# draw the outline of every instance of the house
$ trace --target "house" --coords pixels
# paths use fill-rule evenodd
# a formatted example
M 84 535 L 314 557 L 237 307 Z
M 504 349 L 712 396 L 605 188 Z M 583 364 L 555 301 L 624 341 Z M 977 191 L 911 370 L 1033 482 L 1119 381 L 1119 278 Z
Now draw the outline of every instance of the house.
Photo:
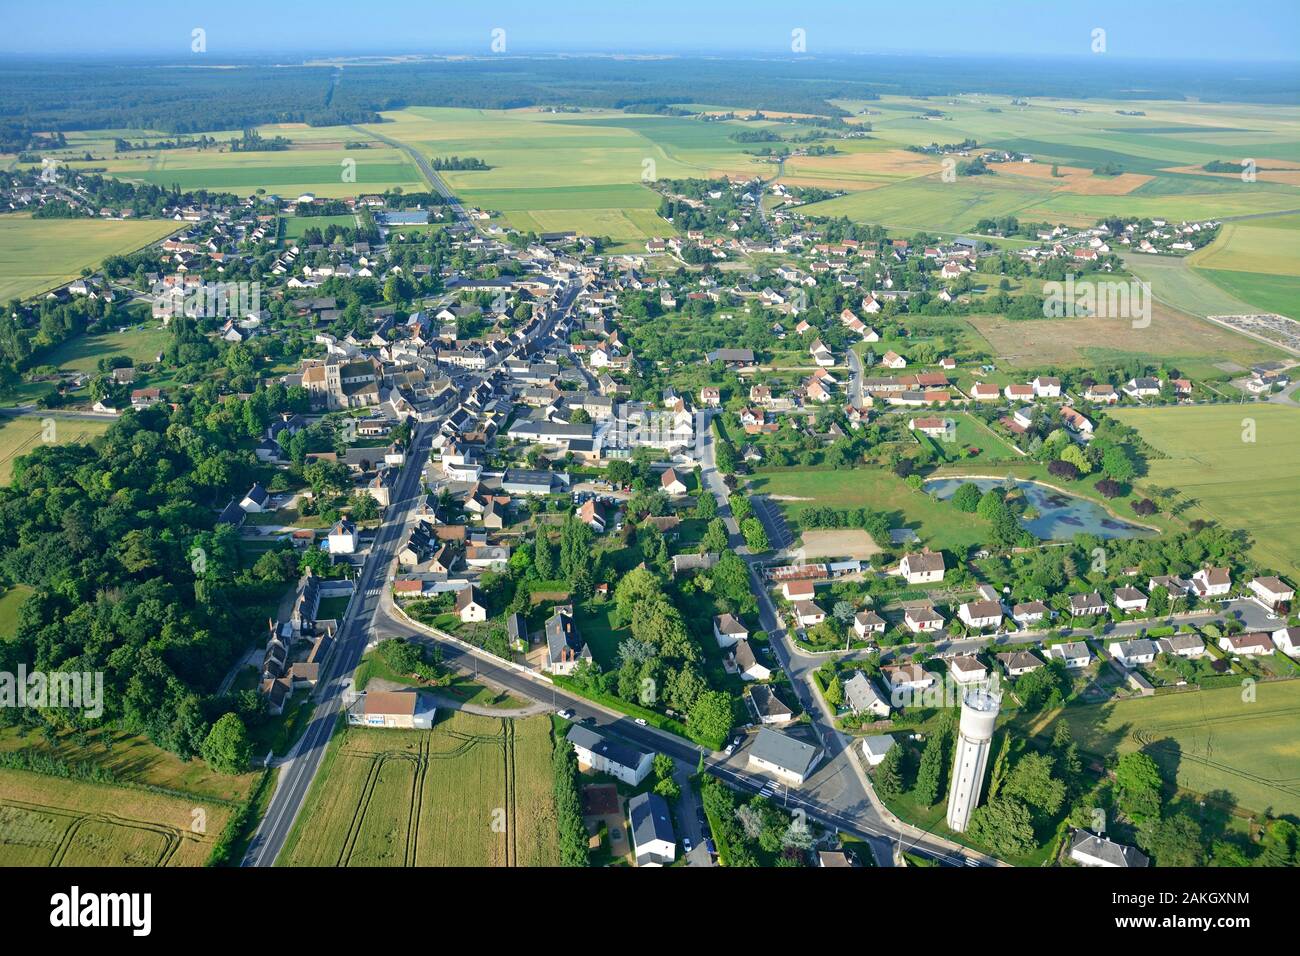
M 933 552 L 928 550 L 918 553 L 908 554 L 903 557 L 899 565 L 899 573 L 911 584 L 931 583 L 943 580 L 945 569 L 944 558 L 942 552 Z
M 817 605 L 810 601 L 799 601 L 794 603 L 794 614 L 799 627 L 810 627 L 822 623 L 826 617 L 825 612 Z
M 862 742 L 862 751 L 863 757 L 869 767 L 873 767 L 882 762 L 896 743 L 893 736 L 885 734 L 886 735 L 874 735 L 865 737 Z
M 996 655 L 998 661 L 1010 677 L 1017 677 L 1034 671 L 1044 666 L 1044 662 L 1033 652 L 1024 650 L 1000 653 Z
M 575 625 L 571 607 L 557 607 L 545 625 L 545 634 L 547 646 L 547 659 L 543 669 L 549 673 L 563 675 L 572 674 L 580 661 L 592 661 L 592 655 L 588 645 L 581 637 Z
M 573 724 L 565 737 L 573 747 L 580 767 L 586 767 L 598 773 L 606 773 L 633 787 L 638 786 L 651 771 L 654 753 L 642 751 L 630 745 L 607 737 L 580 724 Z
M 776 724 L 787 723 L 793 719 L 793 710 L 777 697 L 771 685 L 763 684 L 755 684 L 747 688 L 746 695 L 751 709 L 761 724 Z
M 597 498 L 590 498 L 583 503 L 578 510 L 577 518 L 598 534 L 605 532 L 607 525 L 604 505 Z
M 896 698 L 900 693 L 921 690 L 935 685 L 936 678 L 918 663 L 911 664 L 886 666 L 881 668 L 881 672 L 887 682 L 892 695 Z
M 687 490 L 686 485 L 679 479 L 674 470 L 670 467 L 663 472 L 661 476 L 661 487 L 664 492 L 672 496 L 679 496 L 685 494 Z
M 1300 657 L 1300 625 L 1278 629 L 1272 633 L 1271 637 L 1277 649 L 1291 657 Z
M 270 495 L 259 483 L 255 483 L 240 501 L 239 506 L 245 513 L 260 513 L 268 507 L 270 502 Z
M 719 407 L 721 404 L 721 396 L 720 389 L 716 387 L 705 386 L 701 388 L 700 397 L 701 405 L 708 407 Z
M 1123 612 L 1142 611 L 1147 608 L 1148 597 L 1134 587 L 1122 587 L 1116 589 L 1113 594 L 1113 602 L 1115 607 Z
M 347 711 L 347 722 L 352 725 L 380 728 L 415 729 L 432 729 L 436 708 L 417 691 L 368 691 L 358 695 Z
M 1070 859 L 1085 867 L 1146 867 L 1149 863 L 1148 858 L 1136 848 L 1117 843 L 1103 836 L 1096 835 L 1086 830 L 1075 830 L 1071 838 L 1069 855 Z
M 1123 666 L 1131 668 L 1143 664 L 1150 664 L 1160 650 L 1154 641 L 1146 639 L 1134 639 L 1125 641 L 1114 641 L 1108 645 L 1107 651 L 1115 661 Z
M 1267 655 L 1275 652 L 1276 648 L 1270 636 L 1263 632 L 1250 632 L 1240 634 L 1223 636 L 1219 641 L 1219 646 L 1225 651 L 1234 655 L 1247 656 Z
M 1191 583 L 1180 579 L 1175 576 L 1159 576 L 1150 578 L 1148 582 L 1148 590 L 1153 592 L 1158 588 L 1163 588 L 1171 600 L 1185 596 L 1191 591 Z
M 977 383 L 969 389 L 969 394 L 971 398 L 977 401 L 993 401 L 998 399 L 1001 395 L 1001 391 L 996 385 L 989 383 Z
M 1156 641 L 1159 653 L 1164 653 L 1193 660 L 1203 657 L 1206 652 L 1206 647 L 1198 634 L 1178 634 L 1166 638 L 1162 638 Z
M 1073 617 L 1093 616 L 1105 613 L 1106 604 L 1097 592 L 1086 594 L 1076 594 L 1070 596 L 1070 612 Z
M 1042 601 L 1031 601 L 1017 604 L 1013 607 L 1011 615 L 1017 624 L 1023 627 L 1043 621 L 1049 610 Z
M 516 469 L 508 468 L 503 473 L 501 484 L 501 491 L 506 495 L 514 496 L 539 495 L 547 495 L 551 493 L 554 476 L 552 472 L 541 470 Z
M 506 631 L 508 643 L 516 647 L 527 648 L 529 641 L 529 635 L 526 620 L 521 613 L 516 612 L 508 615 L 506 621 Z
M 922 417 L 910 419 L 908 425 L 910 430 L 916 431 L 931 437 L 943 438 L 954 426 L 954 420 L 940 417 Z
M 959 607 L 958 616 L 968 627 L 979 629 L 997 627 L 1002 623 L 1002 606 L 997 600 L 981 600 L 964 603 Z
M 866 610 L 857 614 L 854 619 L 853 630 L 858 637 L 864 639 L 873 634 L 877 635 L 883 634 L 886 628 L 886 622 L 882 617 L 872 610 Z
M 636 795 L 628 801 L 629 830 L 632 838 L 637 866 L 659 866 L 672 863 L 675 859 L 677 846 L 668 804 L 660 794 L 651 791 Z
M 891 711 L 889 701 L 880 694 L 873 683 L 864 672 L 857 670 L 843 684 L 844 703 L 857 715 L 870 715 L 880 718 L 887 718 Z
M 482 622 L 486 620 L 487 614 L 487 609 L 478 590 L 473 584 L 459 591 L 456 598 L 455 609 L 462 623 Z
M 1075 641 L 1056 644 L 1047 649 L 1049 659 L 1061 661 L 1067 669 L 1085 669 L 1091 661 L 1093 655 L 1085 641 Z
M 735 617 L 730 612 L 713 617 L 713 633 L 719 647 L 725 648 L 731 646 L 739 641 L 748 639 L 749 633 L 746 627 Z
M 1043 376 L 1039 375 L 1031 383 L 1034 397 L 1041 398 L 1061 397 L 1061 381 L 1058 377 Z
M 764 681 L 770 678 L 772 671 L 758 660 L 751 645 L 748 640 L 742 639 L 733 644 L 730 661 L 741 678 L 748 681 Z
M 902 369 L 907 366 L 907 362 L 905 358 L 898 354 L 890 350 L 881 358 L 880 363 L 882 366 L 890 369 Z
M 1059 413 L 1063 422 L 1069 430 L 1084 438 L 1090 438 L 1094 429 L 1093 423 L 1085 416 L 1070 406 L 1063 406 Z
M 1119 395 L 1112 385 L 1104 383 L 1098 383 L 1087 387 L 1084 392 L 1084 397 L 1087 401 L 1100 404 L 1116 404 L 1119 400 Z
M 815 593 L 815 586 L 813 581 L 808 579 L 795 579 L 783 581 L 782 588 L 783 595 L 787 601 L 802 601 L 811 600 Z
M 978 658 L 967 655 L 961 655 L 947 659 L 949 672 L 958 684 L 977 683 L 987 680 L 988 676 L 987 668 Z
M 944 625 L 944 618 L 931 606 L 925 605 L 906 609 L 904 616 L 905 626 L 913 633 L 930 633 L 939 631 Z
M 358 538 L 355 526 L 349 518 L 343 516 L 330 530 L 327 537 L 327 546 L 330 554 L 352 554 L 356 552 Z
M 1295 594 L 1294 590 L 1279 578 L 1275 576 L 1266 576 L 1253 579 L 1248 586 L 1261 602 L 1274 611 L 1281 605 L 1286 604 L 1294 599 Z
M 784 780 L 795 785 L 802 785 L 820 760 L 822 753 L 820 748 L 766 727 L 761 727 L 749 749 L 748 767 L 769 772 Z
M 1129 380 L 1121 390 L 1132 398 L 1159 396 L 1163 384 L 1160 379 L 1149 377 L 1137 377 Z
M 1230 571 L 1226 568 L 1204 568 L 1193 574 L 1190 582 L 1193 590 L 1198 597 L 1204 598 L 1225 596 L 1230 593 L 1232 584 Z
M 1004 393 L 1007 398 L 1018 401 L 1025 401 L 1032 400 L 1035 396 L 1034 386 L 1028 384 L 1009 384 L 1004 388 Z

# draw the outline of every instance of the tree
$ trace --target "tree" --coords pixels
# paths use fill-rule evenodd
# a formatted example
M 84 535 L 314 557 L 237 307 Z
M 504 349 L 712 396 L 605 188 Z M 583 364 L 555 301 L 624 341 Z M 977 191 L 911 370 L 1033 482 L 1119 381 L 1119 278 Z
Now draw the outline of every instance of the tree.
M 1055 761 L 1049 756 L 1038 753 L 1026 753 L 1017 762 L 1008 777 L 1002 792 L 1009 797 L 1017 797 L 1046 817 L 1051 817 L 1059 812 L 1066 796 L 1066 787 L 1062 781 L 1052 776 Z
M 1092 466 L 1083 450 L 1076 445 L 1070 444 L 1061 451 L 1060 455 L 1060 459 L 1075 466 L 1080 475 L 1086 475 L 1092 470 Z
M 1158 767 L 1150 756 L 1135 752 L 1121 756 L 1116 766 L 1115 777 L 1120 807 L 1127 816 L 1140 823 L 1144 821 L 1158 819 L 1161 806 L 1161 780 Z
M 732 710 L 730 697 L 721 691 L 709 690 L 700 694 L 690 709 L 688 725 L 690 735 L 693 740 L 706 746 L 715 745 L 720 746 L 730 732 L 732 725 Z
M 554 556 L 544 528 L 538 530 L 534 544 L 533 566 L 538 578 L 544 581 L 553 579 L 555 573 Z
M 824 696 L 828 704 L 837 710 L 843 704 L 844 696 L 843 685 L 840 677 L 837 673 L 829 682 L 826 686 Z
M 1179 813 L 1163 820 L 1152 820 L 1138 830 L 1139 843 L 1154 857 L 1157 864 L 1162 867 L 1192 867 L 1201 865 L 1203 858 L 1201 826 L 1186 813 Z
M 945 744 L 943 734 L 931 733 L 923 750 L 914 789 L 917 799 L 925 806 L 932 806 L 938 799 L 943 771 Z
M 890 800 L 900 796 L 903 791 L 902 766 L 902 748 L 897 745 L 893 745 L 875 770 L 874 781 L 876 790 L 883 799 Z
M 770 546 L 767 534 L 761 522 L 755 517 L 750 517 L 741 522 L 741 530 L 750 551 L 756 554 L 769 550 Z
M 1107 477 L 1117 482 L 1127 482 L 1132 480 L 1136 472 L 1134 464 L 1126 449 L 1120 445 L 1110 445 L 1103 453 L 1101 464 L 1101 468 Z
M 1119 496 L 1123 491 L 1122 486 L 1117 482 L 1107 478 L 1096 482 L 1095 487 L 1098 492 L 1108 499 L 1112 499 Z
M 244 772 L 248 767 L 252 754 L 252 746 L 243 722 L 237 714 L 231 712 L 225 714 L 214 723 L 202 745 L 203 758 L 213 770 L 221 773 L 236 774 Z
M 703 489 L 698 496 L 695 511 L 696 517 L 706 520 L 710 520 L 716 517 L 718 511 L 716 499 L 707 489 Z
M 977 485 L 971 482 L 965 482 L 958 488 L 952 499 L 954 505 L 963 512 L 974 513 L 980 505 L 982 496 Z
M 724 521 L 716 517 L 709 521 L 701 541 L 701 550 L 705 552 L 721 553 L 727 550 L 728 544 L 728 533 Z
M 1076 480 L 1080 474 L 1078 467 L 1074 464 L 1066 460 L 1059 459 L 1051 461 L 1048 465 L 1048 470 L 1051 475 L 1069 480 Z
M 1024 804 L 1012 798 L 1000 797 L 976 808 L 972 813 L 968 832 L 972 839 L 986 846 L 998 856 L 1016 856 L 1032 850 L 1036 844 L 1030 811 Z

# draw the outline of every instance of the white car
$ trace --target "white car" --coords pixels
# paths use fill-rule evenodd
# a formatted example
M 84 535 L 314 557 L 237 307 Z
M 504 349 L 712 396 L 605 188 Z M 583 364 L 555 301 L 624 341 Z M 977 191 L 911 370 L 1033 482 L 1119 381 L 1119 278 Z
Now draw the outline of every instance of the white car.
M 636 718 L 635 723 L 641 726 L 647 726 L 647 721 L 643 718 Z
M 562 709 L 556 712 L 557 716 L 563 719 L 570 720 L 574 717 L 574 711 L 571 709 Z

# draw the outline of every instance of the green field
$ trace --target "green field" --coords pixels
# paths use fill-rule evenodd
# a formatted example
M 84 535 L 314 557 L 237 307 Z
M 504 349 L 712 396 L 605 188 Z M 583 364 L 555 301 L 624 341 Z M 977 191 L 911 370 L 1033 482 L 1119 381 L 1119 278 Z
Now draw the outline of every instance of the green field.
M 133 252 L 175 231 L 176 223 L 162 220 L 144 221 L 115 221 L 84 219 L 34 219 L 20 214 L 0 215 L 0 301 L 7 302 L 13 298 L 25 299 L 75 279 L 83 268 L 97 268 L 103 259 L 111 255 Z
M 984 542 L 989 529 L 984 521 L 910 487 L 901 479 L 882 469 L 864 468 L 845 470 L 795 468 L 762 469 L 750 482 L 751 492 L 772 496 L 790 519 L 792 530 L 797 529 L 797 515 L 805 507 L 814 505 L 839 509 L 867 508 L 890 515 L 892 527 L 911 527 L 930 547 L 962 550 Z
M 278 862 L 292 866 L 558 866 L 558 831 L 553 802 L 551 722 L 546 717 L 511 720 L 442 712 L 432 731 L 417 731 L 340 728 Z
M 1300 316 L 1300 277 L 1240 271 L 1198 269 L 1197 271 L 1231 295 L 1247 302 L 1256 310 L 1276 313 L 1293 318 Z
M 17 632 L 19 610 L 28 596 L 33 593 L 33 589 L 25 585 L 17 584 L 6 588 L 0 595 L 0 640 L 11 638 Z
M 97 335 L 80 335 L 66 341 L 43 359 L 42 364 L 50 365 L 66 370 L 92 373 L 96 372 L 99 359 L 121 355 L 129 357 L 136 365 L 154 362 L 159 352 L 163 351 L 171 339 L 171 333 L 161 326 L 151 324 L 146 326 L 132 327 L 123 332 L 109 332 Z
M 1243 688 L 1232 687 L 1118 701 L 1097 705 L 1071 706 L 1050 715 L 1066 721 L 1081 749 L 1102 757 L 1141 750 L 1155 759 L 1167 780 L 1198 794 L 1228 791 L 1242 809 L 1257 812 L 1269 810 L 1276 816 L 1300 814 L 1300 681 L 1262 682 L 1254 687 L 1255 700 L 1243 700 Z M 1050 720 L 1038 719 L 1032 729 L 1050 734 Z
M 1138 429 L 1144 441 L 1168 457 L 1150 461 L 1147 482 L 1177 489 L 1194 503 L 1181 517 L 1216 520 L 1229 529 L 1243 528 L 1255 538 L 1253 553 L 1259 561 L 1284 573 L 1300 572 L 1300 501 L 1296 477 L 1300 472 L 1300 409 L 1283 405 L 1251 405 L 1113 409 L 1116 418 Z M 1242 440 L 1251 420 L 1254 424 L 1254 442 Z
M 111 424 L 111 420 L 103 420 L 30 415 L 14 417 L 0 417 L 0 484 L 9 484 L 15 459 L 36 449 L 44 442 L 56 444 L 84 442 L 104 433 Z
M 331 224 L 354 229 L 356 225 L 356 217 L 350 214 L 313 217 L 309 216 L 294 216 L 285 218 L 284 239 L 295 240 L 301 238 L 307 228 L 315 227 L 324 232 Z

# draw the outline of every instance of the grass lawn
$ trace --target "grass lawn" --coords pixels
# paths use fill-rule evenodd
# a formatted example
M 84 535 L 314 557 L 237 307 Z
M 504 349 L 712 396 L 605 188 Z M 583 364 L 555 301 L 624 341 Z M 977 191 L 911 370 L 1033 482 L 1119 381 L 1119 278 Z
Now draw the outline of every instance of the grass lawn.
M 924 542 L 935 548 L 951 548 L 964 551 L 969 546 L 983 543 L 987 535 L 987 523 L 973 515 L 967 514 L 920 491 L 911 489 L 903 480 L 882 469 L 869 467 L 846 470 L 807 468 L 778 468 L 760 470 L 750 482 L 750 491 L 776 497 L 793 528 L 797 528 L 798 513 L 805 507 L 815 505 L 843 509 L 867 508 L 889 514 L 892 527 L 912 527 Z
M 339 727 L 278 863 L 289 866 L 556 866 L 560 857 L 552 788 L 550 719 L 507 720 L 453 713 L 441 715 L 431 732 Z
M 33 593 L 33 589 L 25 585 L 15 584 L 4 589 L 0 596 L 0 639 L 7 639 L 12 637 L 17 630 L 19 609 L 28 596 Z
M 1173 408 L 1125 408 L 1111 411 L 1119 420 L 1136 428 L 1147 443 L 1168 457 L 1149 462 L 1149 483 L 1178 489 L 1192 504 L 1181 516 L 1186 519 L 1200 517 L 1218 521 L 1228 528 L 1243 528 L 1253 536 L 1255 558 L 1285 573 L 1300 572 L 1300 496 L 1296 492 L 1296 476 L 1300 468 L 1300 409 L 1274 404 L 1255 404 L 1247 406 L 1222 405 Z M 1250 422 L 1254 422 L 1254 441 L 1244 441 Z
M 166 220 L 114 221 L 91 219 L 35 219 L 23 214 L 0 215 L 0 301 L 34 296 L 76 278 L 83 267 L 97 268 L 107 256 L 133 252 L 175 231 L 178 223 Z
M 163 351 L 171 339 L 171 333 L 160 325 L 156 325 L 151 321 L 148 325 L 129 328 L 124 332 L 110 332 L 98 335 L 81 335 L 67 341 L 43 358 L 42 363 L 67 370 L 96 373 L 98 359 L 121 355 L 129 356 L 136 365 L 153 362 L 159 352 Z
M 14 463 L 16 459 L 31 452 L 40 446 L 46 437 L 54 444 L 85 442 L 105 432 L 113 420 L 103 420 L 51 417 L 54 424 L 52 431 L 48 431 L 43 416 L 26 415 L 0 418 L 0 483 L 8 484 L 11 478 Z
M 1020 730 L 1050 735 L 1054 720 L 1065 719 L 1081 749 L 1102 757 L 1141 750 L 1155 759 L 1167 781 L 1202 795 L 1227 790 L 1242 808 L 1251 811 L 1270 809 L 1276 815 L 1300 813 L 1300 680 L 1257 683 L 1254 700 L 1243 700 L 1243 688 L 1231 687 L 1180 693 L 1100 704 L 1072 706 L 1046 715 L 1035 715 Z

